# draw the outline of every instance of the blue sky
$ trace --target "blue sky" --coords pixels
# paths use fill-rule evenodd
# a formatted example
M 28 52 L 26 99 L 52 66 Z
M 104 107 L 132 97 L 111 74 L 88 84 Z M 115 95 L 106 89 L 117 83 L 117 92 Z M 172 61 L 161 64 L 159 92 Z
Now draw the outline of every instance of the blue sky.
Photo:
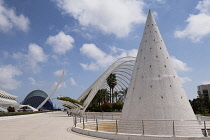
M 76 99 L 79 96 L 117 59 L 124 56 L 135 56 L 140 43 L 148 9 L 152 10 L 174 65 L 183 83 L 187 96 L 191 99 L 197 97 L 197 85 L 210 83 L 210 66 L 208 62 L 210 59 L 209 51 L 210 53 L 210 0 L 199 0 L 201 1 L 183 0 L 87 0 L 0 0 L 0 89 L 17 96 L 20 103 L 30 91 L 37 89 L 41 89 L 48 93 L 50 93 L 58 80 L 62 69 L 65 69 L 65 76 L 63 86 L 63 93 L 61 87 L 56 91 L 52 98 L 56 98 L 58 95 L 69 96 Z M 60 106 L 59 102 L 54 100 L 56 105 Z

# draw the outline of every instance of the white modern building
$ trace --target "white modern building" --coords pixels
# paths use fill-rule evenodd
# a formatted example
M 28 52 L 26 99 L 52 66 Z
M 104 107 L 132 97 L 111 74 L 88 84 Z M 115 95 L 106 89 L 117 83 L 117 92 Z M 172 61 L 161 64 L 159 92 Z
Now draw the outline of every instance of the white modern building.
M 206 96 L 210 99 L 210 84 L 206 84 L 208 85 L 201 85 L 197 86 L 198 94 L 198 95 L 202 94 Z
M 85 100 L 83 104 L 83 108 L 81 111 L 81 108 L 77 107 L 72 111 L 75 113 L 84 113 L 87 108 L 97 93 L 99 89 L 108 89 L 109 91 L 109 87 L 106 80 L 111 73 L 112 73 L 116 74 L 117 84 L 114 90 L 115 91 L 120 91 L 127 88 L 130 82 L 130 79 L 133 71 L 134 65 L 136 58 L 134 57 L 123 57 L 114 62 L 96 81 L 87 89 L 84 92 L 84 93 L 76 100 L 82 102 L 80 101 Z M 65 103 L 67 102 L 62 102 L 61 101 L 62 105 L 67 105 L 71 106 L 71 103 L 67 104 Z M 74 107 L 73 105 L 72 107 Z
M 15 108 L 15 110 L 19 108 L 20 106 L 20 105 L 16 100 L 17 96 L 13 95 L 10 94 L 2 90 L 0 90 L 0 111 L 7 112 L 7 108 L 10 106 Z

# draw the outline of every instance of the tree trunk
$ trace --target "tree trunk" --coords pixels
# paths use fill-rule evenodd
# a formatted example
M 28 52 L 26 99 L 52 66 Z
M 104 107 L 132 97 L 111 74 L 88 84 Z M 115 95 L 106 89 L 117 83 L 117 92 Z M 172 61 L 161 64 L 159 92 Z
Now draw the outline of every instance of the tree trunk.
M 112 104 L 113 102 L 113 87 L 112 89 Z
M 107 103 L 107 95 L 108 97 L 107 92 L 105 96 L 104 94 L 104 103 Z
M 112 95 L 111 97 L 112 94 L 111 93 L 111 86 L 110 89 L 110 104 L 111 102 Z
M 116 101 L 114 102 L 117 102 L 117 93 L 116 96 Z

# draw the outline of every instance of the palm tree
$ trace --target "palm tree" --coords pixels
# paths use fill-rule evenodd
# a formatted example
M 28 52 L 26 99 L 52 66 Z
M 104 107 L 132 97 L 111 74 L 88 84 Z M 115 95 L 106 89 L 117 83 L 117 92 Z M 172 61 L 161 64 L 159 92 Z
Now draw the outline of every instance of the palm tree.
M 123 90 L 119 91 L 119 96 L 118 94 L 119 98 L 118 100 L 122 103 L 124 103 L 125 99 L 127 94 L 128 88 L 124 88 L 126 89 L 121 89 Z
M 119 98 L 119 93 L 120 92 L 116 91 L 113 93 L 113 97 L 115 97 L 115 102 L 118 102 L 119 100 L 118 96 Z
M 90 104 L 89 106 L 98 110 L 100 109 L 101 101 L 101 96 L 99 92 L 97 92 Z
M 111 73 L 107 79 L 106 78 L 107 82 L 107 83 L 110 89 L 110 103 L 113 103 L 113 97 L 112 93 L 113 95 L 113 90 L 116 85 L 117 85 L 116 74 Z
M 108 93 L 107 89 L 100 89 L 101 98 L 102 102 L 102 104 L 109 102 L 109 97 L 110 99 L 109 95 L 109 91 Z
M 107 89 L 100 89 L 96 94 L 88 107 L 89 110 L 94 111 L 100 111 L 100 109 L 101 105 L 108 102 L 109 100 L 109 91 L 108 93 Z

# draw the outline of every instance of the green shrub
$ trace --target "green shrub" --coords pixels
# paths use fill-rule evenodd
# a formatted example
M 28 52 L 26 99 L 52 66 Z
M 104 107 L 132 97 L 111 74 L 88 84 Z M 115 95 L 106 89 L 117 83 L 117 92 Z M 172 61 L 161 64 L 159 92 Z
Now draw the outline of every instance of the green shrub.
M 112 110 L 112 104 L 110 103 L 106 103 L 101 105 L 101 110 L 105 112 L 111 112 Z
M 57 97 L 58 100 L 68 101 L 74 104 L 76 103 L 77 104 L 82 105 L 80 106 L 84 105 L 80 102 L 69 97 Z
M 63 106 L 69 108 L 69 109 L 73 109 L 73 107 L 69 105 L 64 104 Z
M 15 108 L 10 106 L 7 108 L 8 112 L 15 112 Z
M 5 113 L 7 112 L 1 112 L 0 115 L 1 117 L 5 116 L 9 116 L 22 115 L 32 114 L 41 113 L 45 113 L 50 111 L 37 111 L 35 112 L 11 112 Z
M 117 110 L 118 111 L 122 110 L 123 106 L 123 104 L 119 102 L 114 103 L 112 104 L 112 108 L 115 112 Z

